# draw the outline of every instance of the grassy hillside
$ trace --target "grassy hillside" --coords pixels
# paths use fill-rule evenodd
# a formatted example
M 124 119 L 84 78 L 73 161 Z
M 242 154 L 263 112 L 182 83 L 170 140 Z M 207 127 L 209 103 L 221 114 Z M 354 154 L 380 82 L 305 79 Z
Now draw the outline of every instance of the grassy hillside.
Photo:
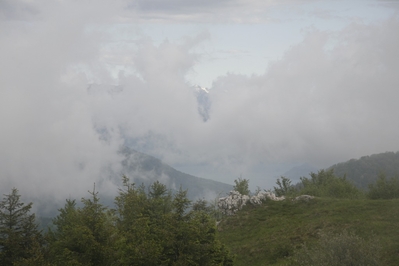
M 237 215 L 225 218 L 219 225 L 219 238 L 236 256 L 236 265 L 288 265 L 290 256 L 297 250 L 301 249 L 304 242 L 310 249 L 317 244 L 320 232 L 327 232 L 340 233 L 344 231 L 351 232 L 367 240 L 377 241 L 381 247 L 381 265 L 399 265 L 399 200 L 378 200 L 356 199 L 358 200 L 317 198 L 308 202 L 295 202 L 288 200 L 280 202 L 267 201 L 261 206 L 248 206 L 240 211 Z

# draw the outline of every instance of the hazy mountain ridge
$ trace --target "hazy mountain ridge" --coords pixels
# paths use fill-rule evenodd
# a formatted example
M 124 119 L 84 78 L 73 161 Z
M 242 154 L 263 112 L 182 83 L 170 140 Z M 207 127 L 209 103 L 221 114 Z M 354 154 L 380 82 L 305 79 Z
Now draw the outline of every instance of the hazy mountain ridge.
M 356 186 L 360 188 L 367 189 L 369 184 L 374 183 L 378 177 L 379 173 L 384 173 L 387 177 L 391 177 L 399 175 L 399 152 L 384 152 L 386 153 L 375 154 L 367 156 L 363 156 L 358 159 L 352 159 L 348 161 L 336 164 L 327 169 L 334 169 L 334 173 L 338 176 L 342 176 L 346 175 L 347 179 L 352 181 Z
M 194 87 L 194 89 L 197 101 L 198 107 L 198 112 L 204 122 L 206 122 L 210 117 L 209 113 L 211 106 L 211 101 L 209 95 L 209 90 L 206 88 L 205 88 L 198 85 Z
M 142 153 L 130 148 L 126 147 L 121 150 L 121 154 L 125 157 L 121 163 L 123 168 L 122 173 L 133 180 L 138 185 L 143 184 L 147 186 L 156 181 L 159 181 L 168 187 L 173 190 L 178 190 L 181 185 L 183 189 L 188 189 L 188 197 L 192 200 L 200 198 L 204 198 L 209 200 L 214 199 L 220 195 L 223 195 L 232 190 L 233 186 L 228 184 L 190 175 L 177 170 L 161 161 L 161 160 L 149 155 Z
M 292 168 L 282 174 L 282 176 L 283 176 L 290 179 L 295 182 L 299 182 L 300 181 L 300 177 L 308 177 L 311 172 L 313 172 L 317 173 L 317 172 L 319 169 L 307 163 L 305 163 L 300 165 L 292 167 Z

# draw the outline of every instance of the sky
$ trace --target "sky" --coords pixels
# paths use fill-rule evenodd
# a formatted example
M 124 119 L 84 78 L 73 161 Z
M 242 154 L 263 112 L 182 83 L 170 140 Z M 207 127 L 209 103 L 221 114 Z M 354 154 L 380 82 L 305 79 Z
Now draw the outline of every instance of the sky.
M 115 191 L 117 185 L 108 174 L 120 171 L 120 148 L 125 145 L 158 158 L 178 169 L 194 175 L 231 184 L 239 176 L 249 179 L 252 187 L 271 188 L 277 176 L 293 166 L 305 163 L 321 168 L 340 162 L 370 154 L 399 150 L 399 126 L 397 122 L 399 90 L 399 1 L 233 0 L 95 0 L 0 0 L 0 170 L 1 192 L 5 193 L 16 187 L 23 193 L 47 199 L 63 199 L 83 194 L 96 183 L 102 191 Z M 209 119 L 205 122 L 199 114 L 195 88 L 197 84 L 209 90 Z

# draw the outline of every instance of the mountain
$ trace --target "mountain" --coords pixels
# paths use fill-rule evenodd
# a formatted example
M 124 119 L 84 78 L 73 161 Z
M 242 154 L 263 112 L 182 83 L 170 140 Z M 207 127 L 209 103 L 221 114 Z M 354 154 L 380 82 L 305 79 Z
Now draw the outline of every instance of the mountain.
M 122 173 L 128 177 L 138 185 L 143 184 L 147 187 L 152 183 L 158 180 L 169 188 L 175 191 L 181 187 L 188 190 L 188 195 L 189 199 L 194 200 L 202 198 L 209 200 L 213 200 L 220 195 L 224 195 L 233 189 L 233 186 L 228 184 L 194 176 L 181 172 L 164 163 L 160 160 L 156 158 L 126 147 L 121 150 L 121 153 L 124 157 L 122 164 Z
M 121 172 L 117 173 L 110 172 L 110 176 L 116 185 L 122 187 L 122 175 L 126 176 L 138 187 L 143 184 L 147 189 L 153 182 L 158 181 L 165 185 L 174 192 L 178 191 L 180 186 L 187 191 L 187 196 L 190 200 L 194 201 L 198 199 L 204 199 L 209 201 L 213 201 L 217 198 L 224 196 L 233 189 L 233 185 L 194 176 L 179 171 L 164 163 L 160 160 L 154 157 L 137 151 L 127 147 L 124 147 L 119 151 L 123 158 L 121 162 L 122 168 Z M 59 214 L 58 209 L 63 207 L 64 201 L 61 206 L 58 202 L 40 198 L 30 198 L 28 194 L 29 201 L 33 202 L 36 208 L 34 210 L 41 229 L 47 229 L 51 224 L 52 218 Z M 115 190 L 115 194 L 100 193 L 100 202 L 106 206 L 113 208 L 115 198 L 117 194 Z M 81 201 L 77 198 L 77 206 L 82 206 Z M 88 197 L 91 195 L 87 194 L 81 197 Z
M 334 173 L 338 176 L 342 176 L 346 175 L 347 179 L 352 181 L 356 186 L 360 188 L 367 189 L 369 184 L 375 182 L 378 177 L 379 173 L 384 173 L 387 177 L 391 177 L 399 175 L 399 152 L 384 152 L 386 153 L 375 154 L 368 156 L 364 156 L 359 159 L 352 159 L 346 162 L 339 163 L 332 166 L 327 169 L 334 169 Z
M 209 111 L 211 107 L 211 102 L 209 96 L 209 91 L 208 89 L 197 85 L 193 87 L 196 96 L 198 107 L 198 112 L 202 118 L 205 123 L 210 117 L 209 114 Z

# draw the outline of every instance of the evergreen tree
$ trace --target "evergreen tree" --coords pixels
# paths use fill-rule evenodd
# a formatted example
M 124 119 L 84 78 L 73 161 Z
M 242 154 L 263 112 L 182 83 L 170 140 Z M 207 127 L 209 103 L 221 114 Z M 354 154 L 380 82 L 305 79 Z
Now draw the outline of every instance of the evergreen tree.
M 179 190 L 174 197 L 172 205 L 173 207 L 173 211 L 175 215 L 176 220 L 180 220 L 187 219 L 189 218 L 189 214 L 187 214 L 185 215 L 186 210 L 188 209 L 191 203 L 191 202 L 187 197 L 187 190 L 183 190 L 181 186 Z
M 200 211 L 210 214 L 212 214 L 212 210 L 213 211 L 211 206 L 208 206 L 208 204 L 206 200 L 204 199 L 199 199 L 193 203 L 192 208 L 193 211 L 202 212 Z
M 146 194 L 144 188 L 136 188 L 134 183 L 130 183 L 128 178 L 124 177 L 123 181 L 124 187 L 116 198 L 116 207 L 115 212 L 117 217 L 116 221 L 119 237 L 118 249 L 119 253 L 118 265 L 232 265 L 232 260 L 230 254 L 216 238 L 216 223 L 208 214 L 202 211 L 188 211 L 191 205 L 190 201 L 187 197 L 187 191 L 181 189 L 172 197 L 164 185 L 158 182 L 153 183 Z
M 114 234 L 112 214 L 99 202 L 98 192 L 94 189 L 89 199 L 82 198 L 83 208 L 77 208 L 75 200 L 67 200 L 64 208 L 59 210 L 60 214 L 53 220 L 54 230 L 50 229 L 48 234 L 49 244 L 49 260 L 52 265 L 110 265 L 116 256 L 114 245 L 115 240 L 113 237 Z
M 155 181 L 150 187 L 148 191 L 148 209 L 149 215 L 153 221 L 162 221 L 162 216 L 166 214 L 171 212 L 172 208 L 172 197 L 171 193 L 163 183 L 162 185 L 159 181 Z
M 115 208 L 117 230 L 119 237 L 117 248 L 119 252 L 118 257 L 118 265 L 165 265 L 162 255 L 163 249 L 169 239 L 168 235 L 171 230 L 162 228 L 162 225 L 167 224 L 166 218 L 164 220 L 164 215 L 159 212 L 159 208 L 162 204 L 161 199 L 163 198 L 165 190 L 158 183 L 153 186 L 149 193 L 150 197 L 145 193 L 144 187 L 136 188 L 134 183 L 130 183 L 129 179 L 123 176 L 123 188 L 119 190 L 119 194 L 115 200 L 116 210 Z
M 42 257 L 42 246 L 43 240 L 37 224 L 35 222 L 35 214 L 30 214 L 32 203 L 26 205 L 20 201 L 20 196 L 17 189 L 13 187 L 11 194 L 5 195 L 3 199 L 0 203 L 0 265 L 15 265 L 25 261 L 35 260 L 39 264 Z

